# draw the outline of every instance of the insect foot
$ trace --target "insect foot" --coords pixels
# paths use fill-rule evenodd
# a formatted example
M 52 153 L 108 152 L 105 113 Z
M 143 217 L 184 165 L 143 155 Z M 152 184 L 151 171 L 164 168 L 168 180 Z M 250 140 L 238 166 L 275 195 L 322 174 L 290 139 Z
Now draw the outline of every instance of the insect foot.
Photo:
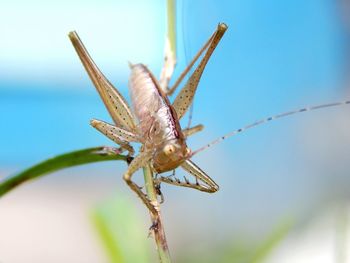
M 155 179 L 154 181 L 154 185 L 157 195 L 160 196 L 160 204 L 164 203 L 164 199 L 165 200 L 163 195 L 161 191 L 161 181 L 159 179 Z
M 127 164 L 130 165 L 131 162 L 133 161 L 134 157 L 128 155 L 126 159 Z
M 106 155 L 117 155 L 122 153 L 123 151 L 123 149 L 119 148 L 112 147 L 106 146 L 104 146 L 101 150 L 94 152 L 95 154 Z

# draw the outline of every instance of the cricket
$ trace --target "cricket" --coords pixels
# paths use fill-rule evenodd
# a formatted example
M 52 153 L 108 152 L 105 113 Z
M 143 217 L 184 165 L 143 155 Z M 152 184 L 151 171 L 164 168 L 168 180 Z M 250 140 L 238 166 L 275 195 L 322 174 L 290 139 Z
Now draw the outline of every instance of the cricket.
M 199 125 L 182 129 L 180 121 L 189 109 L 192 103 L 203 72 L 211 56 L 228 28 L 226 24 L 220 22 L 215 31 L 176 80 L 173 85 L 169 86 L 176 63 L 166 45 L 164 64 L 158 81 L 154 75 L 144 64 L 135 64 L 129 63 L 130 69 L 129 88 L 132 105 L 132 109 L 121 94 L 110 82 L 98 68 L 75 31 L 69 33 L 69 37 L 79 57 L 108 111 L 114 123 L 112 124 L 96 119 L 91 120 L 91 125 L 117 144 L 119 153 L 127 151 L 130 158 L 130 163 L 123 177 L 128 186 L 136 193 L 151 212 L 156 212 L 156 208 L 139 185 L 132 180 L 132 175 L 148 163 L 156 175 L 166 172 L 172 171 L 179 167 L 183 168 L 193 178 L 194 182 L 187 179 L 181 180 L 172 176 L 162 176 L 154 178 L 156 184 L 164 183 L 196 189 L 204 192 L 213 193 L 219 190 L 219 186 L 191 160 L 192 156 L 227 138 L 249 129 L 276 119 L 307 111 L 342 105 L 350 104 L 350 100 L 306 107 L 265 118 L 233 131 L 216 139 L 197 150 L 193 151 L 186 145 L 187 138 L 203 129 L 203 125 Z M 171 104 L 169 98 L 180 85 L 191 69 L 198 61 L 198 65 Z M 141 146 L 138 155 L 134 156 L 136 152 L 130 143 L 139 142 Z

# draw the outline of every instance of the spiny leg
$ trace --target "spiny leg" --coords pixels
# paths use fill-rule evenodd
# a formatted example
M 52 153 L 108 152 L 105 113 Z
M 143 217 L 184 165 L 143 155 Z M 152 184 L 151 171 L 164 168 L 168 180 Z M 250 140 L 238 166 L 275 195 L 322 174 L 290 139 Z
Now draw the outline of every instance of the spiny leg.
M 156 191 L 157 191 L 157 195 L 160 196 L 160 203 L 161 205 L 164 201 L 164 197 L 161 191 L 161 180 L 159 180 L 159 174 L 156 174 L 154 179 L 154 183 Z M 175 178 L 176 169 L 175 168 L 172 172 L 172 174 L 167 176 L 162 176 L 160 177 L 171 178 L 169 179 Z
M 121 128 L 107 123 L 99 120 L 93 119 L 90 123 L 91 125 L 110 139 L 121 146 L 121 153 L 123 148 L 129 152 L 128 156 L 132 156 L 134 154 L 134 150 L 132 146 L 128 143 L 131 142 L 140 142 L 140 141 L 137 136 L 133 133 L 125 130 Z
M 173 72 L 173 70 L 176 64 L 176 61 L 169 60 L 168 58 L 171 57 L 170 42 L 169 44 L 168 38 L 166 42 L 165 55 L 165 61 L 160 80 L 161 85 L 163 90 L 167 95 L 171 96 L 175 91 L 184 78 L 189 72 L 193 66 L 199 58 L 208 47 L 212 41 L 216 33 L 216 30 L 214 33 L 197 53 L 180 75 L 172 87 L 168 86 L 170 80 Z M 166 71 L 167 73 L 167 68 L 169 68 L 168 72 L 172 73 L 168 75 L 169 77 L 166 82 L 165 80 L 164 82 L 164 75 Z M 170 69 L 173 61 L 173 66 L 172 71 Z M 164 83 L 165 86 L 162 86 L 163 81 Z M 171 64 L 169 65 L 166 64 Z
M 193 66 L 199 58 L 208 47 L 212 41 L 213 38 L 216 32 L 214 32 L 214 33 L 207 41 L 203 46 L 197 53 L 191 61 L 186 67 L 180 75 L 175 82 L 172 87 L 167 87 L 166 90 L 167 95 L 171 96 L 175 91 L 184 78 L 189 72 Z
M 204 192 L 213 193 L 219 190 L 219 187 L 209 176 L 190 160 L 186 160 L 181 166 L 181 167 L 195 177 L 196 181 L 196 183 L 191 183 L 185 176 L 184 181 L 185 182 L 178 180 L 180 179 L 173 179 L 170 177 L 160 177 L 158 180 L 162 182 L 179 186 L 187 187 L 196 189 Z
M 123 177 L 123 178 L 131 189 L 138 195 L 150 211 L 155 214 L 157 211 L 155 207 L 145 193 L 143 193 L 139 186 L 131 180 L 132 175 L 139 169 L 145 166 L 152 156 L 152 152 L 142 152 L 137 156 L 133 159 L 128 167 L 128 169 L 125 173 Z
M 123 97 L 118 91 L 109 81 L 103 74 L 99 69 L 92 59 L 79 37 L 77 33 L 74 31 L 69 33 L 69 37 L 80 59 L 91 79 L 105 105 L 111 116 L 114 122 L 120 126 L 130 131 L 135 132 L 136 128 L 135 122 L 133 116 L 129 107 L 126 101 Z
M 204 128 L 204 126 L 200 124 L 193 127 L 184 129 L 183 128 L 182 132 L 185 137 L 188 137 L 194 134 L 203 130 Z
M 178 119 L 181 119 L 187 111 L 192 102 L 198 85 L 201 77 L 206 65 L 215 49 L 225 32 L 227 27 L 224 23 L 219 24 L 217 29 L 213 36 L 211 37 L 209 46 L 205 54 L 201 60 L 198 66 L 192 74 L 185 85 L 175 99 L 173 103 L 173 106 L 177 114 Z

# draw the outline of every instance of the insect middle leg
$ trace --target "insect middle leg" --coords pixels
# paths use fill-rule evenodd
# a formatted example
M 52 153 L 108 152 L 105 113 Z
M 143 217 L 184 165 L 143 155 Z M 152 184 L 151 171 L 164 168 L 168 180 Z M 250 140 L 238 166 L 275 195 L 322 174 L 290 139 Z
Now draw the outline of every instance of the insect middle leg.
M 194 126 L 190 128 L 183 129 L 182 132 L 186 138 L 187 137 L 188 137 L 194 134 L 203 130 L 204 128 L 204 126 L 200 124 L 195 126 Z
M 219 190 L 219 187 L 209 176 L 190 160 L 186 160 L 181 166 L 181 167 L 193 176 L 195 177 L 196 181 L 196 183 L 191 183 L 186 177 L 183 182 L 178 179 L 173 179 L 170 177 L 160 177 L 158 180 L 162 182 L 178 186 L 193 188 L 204 192 L 213 193 Z

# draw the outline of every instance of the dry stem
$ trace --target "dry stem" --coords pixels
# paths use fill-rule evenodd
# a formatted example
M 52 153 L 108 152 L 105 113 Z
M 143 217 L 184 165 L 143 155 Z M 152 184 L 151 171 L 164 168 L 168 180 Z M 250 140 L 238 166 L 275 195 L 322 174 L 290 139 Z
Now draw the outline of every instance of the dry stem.
M 152 229 L 157 247 L 159 258 L 161 263 L 170 263 L 171 261 L 168 247 L 161 217 L 160 210 L 160 206 L 157 197 L 157 192 L 154 185 L 153 173 L 149 165 L 143 168 L 145 183 L 146 190 L 147 194 L 151 201 L 154 206 L 156 207 L 157 213 L 150 213 L 151 218 L 152 222 Z

